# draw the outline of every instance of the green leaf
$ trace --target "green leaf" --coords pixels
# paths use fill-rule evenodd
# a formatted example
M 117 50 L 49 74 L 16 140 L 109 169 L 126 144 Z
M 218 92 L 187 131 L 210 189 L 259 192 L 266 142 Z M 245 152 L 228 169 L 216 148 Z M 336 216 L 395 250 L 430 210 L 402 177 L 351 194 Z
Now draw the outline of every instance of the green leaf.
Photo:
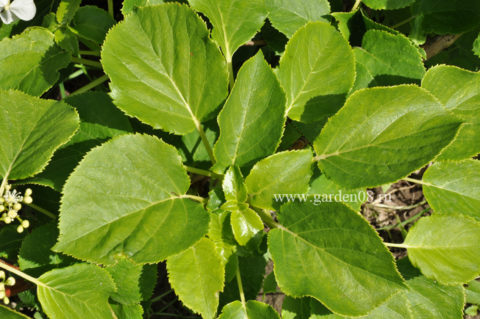
M 74 17 L 76 12 L 79 8 L 81 3 L 81 0 L 63 0 L 59 3 L 56 14 L 56 18 L 59 24 L 63 25 L 67 25 L 71 22 Z
M 16 179 L 27 178 L 43 170 L 57 148 L 68 141 L 77 129 L 79 120 L 78 115 L 73 108 L 63 102 L 39 99 L 14 90 L 4 91 L 0 90 L 0 131 L 3 132 L 0 137 L 0 145 L 2 145 L 2 152 L 0 152 L 0 174 L 3 178 Z
M 0 305 L 0 317 L 3 319 L 23 319 L 27 318 L 30 319 L 30 317 L 28 317 L 10 308 Z
M 0 41 L 0 68 L 2 71 L 0 74 L 0 89 L 17 89 L 32 95 L 40 96 L 55 84 L 59 78 L 59 70 L 67 66 L 70 61 L 70 55 L 55 45 L 54 35 L 48 29 L 37 27 L 33 27 L 28 29 L 23 33 L 12 38 L 6 38 Z
M 249 240 L 253 238 L 259 231 L 263 230 L 264 226 L 262 221 L 256 212 L 251 209 L 247 207 L 239 207 L 239 208 L 231 210 L 231 223 L 234 236 L 238 243 L 243 246 L 247 244 Z
M 195 312 L 201 314 L 203 318 L 214 318 L 219 304 L 219 292 L 223 290 L 225 273 L 224 270 L 224 265 L 221 259 L 217 254 L 215 244 L 207 238 L 203 238 L 193 246 L 177 255 L 171 257 L 167 259 L 167 268 L 169 276 L 169 281 L 179 298 L 184 304 Z
M 466 299 L 467 303 L 475 304 L 480 305 L 480 282 L 476 280 L 474 280 L 469 282 L 467 287 L 466 288 Z
M 286 295 L 282 305 L 282 319 L 310 319 L 310 298 L 302 298 L 296 299 Z
M 126 305 L 133 305 L 139 303 L 142 299 L 139 284 L 139 282 L 142 270 L 142 266 L 137 264 L 126 258 L 120 258 L 116 264 L 105 268 L 111 276 L 117 288 L 116 292 L 111 295 L 111 298 L 116 302 Z
M 429 167 L 423 176 L 423 192 L 429 204 L 433 209 L 437 213 L 449 214 L 453 215 L 462 214 L 470 216 L 480 220 L 480 162 L 477 160 L 466 160 L 459 162 L 438 162 Z
M 480 2 L 473 0 L 451 0 L 447 1 L 429 0 L 418 0 L 412 7 L 412 13 L 415 17 L 415 23 L 418 23 L 423 33 L 448 34 L 458 34 L 476 28 L 480 23 Z
M 56 222 L 52 222 L 36 228 L 24 238 L 18 256 L 18 264 L 21 270 L 33 276 L 38 276 L 52 269 L 67 266 L 73 262 L 73 258 L 56 253 L 51 250 L 55 244 L 58 237 L 58 231 Z
M 401 34 L 391 34 L 390 32 L 379 30 L 369 30 L 364 35 L 362 41 L 362 48 L 355 48 L 354 51 L 357 63 L 363 65 L 379 84 L 383 85 L 387 85 L 417 82 L 425 75 L 425 69 L 422 59 L 417 47 L 406 37 Z
M 326 125 L 314 143 L 315 150 L 318 155 L 320 169 L 331 179 L 338 184 L 350 189 L 377 186 L 395 181 L 422 167 L 433 159 L 454 139 L 461 122 L 449 114 L 438 101 L 425 90 L 414 86 L 404 85 L 395 87 L 366 89 L 358 91 L 351 95 L 344 106 Z
M 369 7 L 376 10 L 391 10 L 400 9 L 408 6 L 415 2 L 415 0 L 397 0 L 393 1 L 389 0 L 363 0 L 362 2 Z
M 226 172 L 222 183 L 222 187 L 225 197 L 227 201 L 245 202 L 247 199 L 247 192 L 243 177 L 241 172 L 239 168 L 235 166 L 231 166 Z
M 473 279 L 480 274 L 480 247 L 478 243 L 480 242 L 480 223 L 471 218 L 459 215 L 455 216 L 434 215 L 420 219 L 408 233 L 404 243 L 407 248 L 409 258 L 414 266 L 419 268 L 426 277 L 434 279 L 444 284 L 451 285 L 465 283 Z
M 278 313 L 270 306 L 264 303 L 252 300 L 246 302 L 245 306 L 239 301 L 235 301 L 229 304 L 224 307 L 221 314 L 218 319 L 280 319 Z
M 188 0 L 193 8 L 205 14 L 213 26 L 212 37 L 219 45 L 227 60 L 231 62 L 233 55 L 238 48 L 252 38 L 262 26 L 267 15 L 264 0 L 231 0 L 227 1 L 207 0 Z
M 262 160 L 255 165 L 246 179 L 246 184 L 250 200 L 249 202 L 254 206 L 265 209 L 274 209 L 279 207 L 282 203 L 276 202 L 275 194 L 307 193 L 308 188 L 308 184 L 312 174 L 312 168 L 313 158 L 311 150 L 302 150 L 300 151 L 288 151 L 275 154 Z
M 143 319 L 143 311 L 144 313 L 142 306 L 138 304 L 132 305 L 114 304 L 110 304 L 111 307 L 115 313 L 116 317 L 116 319 Z
M 112 96 L 116 105 L 125 112 L 156 128 L 183 135 L 200 127 L 200 122 L 208 117 L 223 101 L 227 94 L 227 74 L 225 62 L 216 46 L 208 37 L 209 33 L 203 21 L 188 7 L 176 4 L 165 4 L 165 5 L 141 8 L 127 17 L 110 31 L 105 41 L 102 52 L 102 63 L 111 80 Z
M 56 269 L 46 273 L 38 279 L 41 284 L 37 286 L 37 293 L 43 310 L 50 318 L 61 319 L 103 319 L 114 318 L 113 312 L 108 304 L 109 295 L 115 291 L 115 286 L 107 271 L 90 264 L 78 264 L 66 268 Z
M 279 145 L 285 121 L 285 96 L 273 72 L 263 57 L 262 53 L 258 53 L 256 56 L 244 63 L 238 74 L 237 79 L 230 95 L 218 117 L 218 121 L 220 129 L 220 136 L 215 146 L 214 151 L 217 162 L 215 170 L 221 172 L 228 166 L 235 165 L 241 167 L 250 166 L 260 159 L 273 153 Z
M 322 21 L 329 21 L 324 17 L 330 13 L 330 3 L 326 0 L 265 0 L 269 13 L 268 17 L 274 27 L 289 37 L 292 37 L 297 30 L 309 22 Z
M 269 250 L 275 265 L 275 275 L 280 288 L 288 295 L 293 297 L 312 296 L 319 300 L 335 313 L 353 316 L 364 315 L 404 287 L 403 280 L 395 267 L 393 257 L 382 243 L 380 237 L 362 217 L 342 204 L 333 202 L 316 206 L 310 203 L 290 203 L 283 206 L 277 217 L 283 226 L 270 231 L 268 241 Z
M 480 33 L 477 38 L 475 40 L 473 46 L 473 51 L 476 56 L 480 57 Z
M 334 114 L 343 105 L 346 95 L 353 85 L 355 76 L 355 69 L 353 53 L 348 43 L 335 28 L 326 23 L 325 22 L 310 23 L 298 30 L 288 43 L 284 54 L 281 59 L 277 75 L 282 86 L 286 90 L 287 104 L 287 113 L 290 118 L 298 121 L 311 122 L 321 120 Z
M 81 259 L 107 264 L 115 264 L 115 256 L 124 255 L 139 263 L 156 263 L 191 246 L 203 236 L 207 231 L 209 217 L 200 204 L 188 199 L 183 196 L 189 187 L 189 179 L 178 153 L 175 148 L 154 137 L 143 135 L 123 135 L 108 142 L 88 153 L 64 185 L 59 227 L 60 235 L 56 249 Z
M 55 41 L 58 45 L 61 48 L 73 55 L 78 55 L 79 49 L 79 45 L 77 37 L 70 29 L 66 28 L 60 28 L 55 31 Z
M 81 39 L 85 40 L 89 43 L 93 44 L 94 47 L 100 48 L 100 46 L 103 42 L 108 31 L 116 23 L 112 16 L 106 11 L 96 6 L 86 5 L 78 9 L 72 22 L 72 27 Z
M 161 4 L 165 2 L 162 0 L 124 0 L 123 3 L 122 9 L 121 9 L 124 16 L 125 16 L 133 12 L 135 8 L 140 7 L 152 5 Z
M 312 181 L 309 189 L 308 194 L 313 195 L 313 203 L 319 205 L 324 202 L 330 202 L 335 201 L 340 202 L 347 206 L 353 210 L 359 212 L 363 203 L 367 202 L 369 198 L 369 194 L 367 190 L 363 188 L 359 188 L 352 190 L 347 190 L 333 182 L 324 175 L 321 175 Z
M 448 110 L 465 122 L 461 128 L 454 142 L 447 147 L 439 157 L 439 160 L 458 160 L 470 158 L 479 153 L 480 153 L 480 73 L 467 71 L 453 66 L 440 65 L 429 69 L 422 82 L 422 87 L 428 90 L 443 103 Z
M 89 150 L 114 136 L 118 136 L 132 131 L 129 119 L 119 110 L 115 106 L 108 95 L 102 92 L 87 92 L 87 93 L 75 95 L 67 97 L 64 101 L 75 108 L 78 112 L 81 120 L 79 129 L 74 136 L 63 148 L 59 149 L 43 172 L 27 180 L 30 182 L 50 187 L 60 192 L 65 182 L 79 162 Z
M 152 296 L 157 283 L 158 277 L 158 273 L 157 264 L 144 264 L 141 275 L 139 282 L 140 282 L 140 288 L 142 297 L 142 301 L 148 301 Z

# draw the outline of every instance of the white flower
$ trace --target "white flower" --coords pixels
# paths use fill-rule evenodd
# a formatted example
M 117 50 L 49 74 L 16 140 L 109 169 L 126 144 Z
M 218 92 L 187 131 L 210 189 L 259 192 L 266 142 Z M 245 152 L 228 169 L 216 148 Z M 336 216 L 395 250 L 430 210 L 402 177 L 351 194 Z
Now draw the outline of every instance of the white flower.
M 33 0 L 14 0 L 12 3 L 11 0 L 0 0 L 0 18 L 4 24 L 9 24 L 19 19 L 26 21 L 32 20 L 36 13 L 36 7 Z
M 23 196 L 21 196 L 21 193 L 20 193 L 15 190 L 12 191 L 8 190 L 5 193 L 4 198 L 7 203 L 11 206 L 12 206 L 19 202 L 23 201 Z

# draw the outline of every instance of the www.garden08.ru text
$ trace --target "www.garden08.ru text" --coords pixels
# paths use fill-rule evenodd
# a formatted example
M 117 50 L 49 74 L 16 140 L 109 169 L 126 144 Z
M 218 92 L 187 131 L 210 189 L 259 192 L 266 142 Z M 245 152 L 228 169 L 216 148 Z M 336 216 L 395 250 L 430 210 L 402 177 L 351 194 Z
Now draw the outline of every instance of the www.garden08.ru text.
M 359 203 L 370 202 L 374 200 L 374 192 L 369 190 L 367 191 L 360 191 L 356 193 L 343 193 L 340 189 L 337 193 L 323 194 L 273 194 L 274 201 L 279 203 L 286 202 L 310 202 L 315 205 L 319 205 L 325 202 L 338 202 Z M 383 200 L 387 201 L 391 200 L 391 194 L 383 194 Z

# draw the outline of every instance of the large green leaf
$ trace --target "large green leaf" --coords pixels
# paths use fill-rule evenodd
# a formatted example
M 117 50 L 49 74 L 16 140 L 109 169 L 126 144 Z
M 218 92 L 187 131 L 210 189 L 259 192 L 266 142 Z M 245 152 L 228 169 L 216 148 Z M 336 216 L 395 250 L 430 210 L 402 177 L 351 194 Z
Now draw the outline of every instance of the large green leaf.
M 35 27 L 26 30 L 25 32 L 12 38 L 6 38 L 0 41 L 0 68 L 2 71 L 0 74 L 0 89 L 17 89 L 32 95 L 40 96 L 55 84 L 59 78 L 58 71 L 68 65 L 70 61 L 70 56 L 55 45 L 54 35 L 48 30 L 44 28 Z
M 44 274 L 38 280 L 42 283 L 37 286 L 37 293 L 43 310 L 50 318 L 61 319 L 102 319 L 115 318 L 112 310 L 108 304 L 109 295 L 115 291 L 115 286 L 107 271 L 90 264 L 79 264 L 65 268 L 53 270 Z
M 382 85 L 400 84 L 414 82 L 419 82 L 425 74 L 425 68 L 420 54 L 418 49 L 408 38 L 401 34 L 393 34 L 389 32 L 381 30 L 368 30 L 362 38 L 362 48 L 354 48 L 355 56 L 357 63 L 363 65 L 374 78 L 375 82 Z
M 164 3 L 164 1 L 162 0 L 124 0 L 123 3 L 122 8 L 121 10 L 124 16 L 133 12 L 135 8 L 145 6 L 160 4 Z
M 2 305 L 0 305 L 0 317 L 3 319 L 30 319 L 30 317 L 28 317 L 8 307 L 6 307 Z
M 144 7 L 127 16 L 125 20 L 114 27 L 109 33 L 105 41 L 102 52 L 102 63 L 111 80 L 112 96 L 116 105 L 128 114 L 154 127 L 180 134 L 185 134 L 199 127 L 201 121 L 218 108 L 227 95 L 227 77 L 226 64 L 219 50 L 209 38 L 209 33 L 203 21 L 188 7 L 176 4 L 164 4 L 166 5 Z
M 289 42 L 281 59 L 278 73 L 279 81 L 286 92 L 287 102 L 287 115 L 294 120 L 309 122 L 320 120 L 332 115 L 343 105 L 346 95 L 353 85 L 355 76 L 355 69 L 353 53 L 348 43 L 335 28 L 325 22 L 310 23 L 298 30 Z
M 324 17 L 330 13 L 330 6 L 328 0 L 265 0 L 269 14 L 269 19 L 274 27 L 289 37 L 292 37 L 297 30 L 309 22 L 320 21 L 326 21 L 328 20 Z
M 88 153 L 67 181 L 64 186 L 59 227 L 60 231 L 59 241 L 55 248 L 78 258 L 105 264 L 115 264 L 115 256 L 125 255 L 137 263 L 158 262 L 189 247 L 203 236 L 207 231 L 209 217 L 200 204 L 188 199 L 183 196 L 189 187 L 189 179 L 178 153 L 175 148 L 154 137 L 143 135 L 123 135 L 108 142 Z
M 302 150 L 300 151 L 288 151 L 275 154 L 262 160 L 255 165 L 246 179 L 246 184 L 251 204 L 257 207 L 267 209 L 273 209 L 281 205 L 281 202 L 276 202 L 275 194 L 305 193 L 308 189 L 308 184 L 312 174 L 312 168 L 313 158 L 311 150 Z
M 313 145 L 318 156 L 320 169 L 331 179 L 340 185 L 350 188 L 377 186 L 395 181 L 422 167 L 437 156 L 454 138 L 461 123 L 459 120 L 449 114 L 438 101 L 425 90 L 415 86 L 405 85 L 395 87 L 366 89 L 358 91 L 351 95 L 342 109 L 327 123 Z
M 460 214 L 469 215 L 480 220 L 480 161 L 476 160 L 467 160 L 459 162 L 438 162 L 428 168 L 423 177 L 423 192 L 428 202 L 435 212 L 455 215 Z
M 85 43 L 94 48 L 100 48 L 108 31 L 116 22 L 108 12 L 96 6 L 88 5 L 81 7 L 78 9 L 72 22 L 72 28 L 80 38 Z
M 219 317 L 219 319 L 278 319 L 280 318 L 277 312 L 270 306 L 264 303 L 252 300 L 250 300 L 244 305 L 239 301 L 235 301 L 227 305 L 223 308 L 222 313 Z
M 139 284 L 140 277 L 142 272 L 142 266 L 137 264 L 126 258 L 121 258 L 113 265 L 105 268 L 109 273 L 114 281 L 117 290 L 110 296 L 114 301 L 126 305 L 133 305 L 141 302 L 141 294 Z
M 441 65 L 431 68 L 427 73 L 422 81 L 422 86 L 428 90 L 442 102 L 446 107 L 450 111 L 465 122 L 458 134 L 454 142 L 443 151 L 439 158 L 441 160 L 453 160 L 466 159 L 480 153 L 480 73 L 464 70 L 454 66 Z
M 447 1 L 429 0 L 417 0 L 412 7 L 412 13 L 416 20 L 415 20 L 422 32 L 426 34 L 430 33 L 441 34 L 457 34 L 476 28 L 480 23 L 480 2 L 476 0 L 451 0 Z
M 227 60 L 231 62 L 233 55 L 238 48 L 252 38 L 262 26 L 267 15 L 264 0 L 194 0 L 188 0 L 193 8 L 205 14 L 209 19 L 213 26 L 212 37 L 220 46 Z
M 451 285 L 465 283 L 477 277 L 480 273 L 480 222 L 468 217 L 461 216 L 437 215 L 423 218 L 409 231 L 404 243 L 407 248 L 409 258 L 413 264 L 419 268 L 425 276 L 436 280 L 442 283 Z
M 393 257 L 382 243 L 380 238 L 366 221 L 361 216 L 340 203 L 332 202 L 317 206 L 310 203 L 290 203 L 283 206 L 277 217 L 283 226 L 270 231 L 268 243 L 270 252 L 275 265 L 275 275 L 280 288 L 288 295 L 295 297 L 314 296 L 334 312 L 344 315 L 356 316 L 363 315 L 379 305 L 403 287 L 403 280 L 395 268 Z
M 391 10 L 403 8 L 408 6 L 415 2 L 415 0 L 397 0 L 393 1 L 389 0 L 363 0 L 362 2 L 369 7 L 373 9 Z
M 87 92 L 87 93 L 75 95 L 67 97 L 64 101 L 75 108 L 78 112 L 81 120 L 79 129 L 69 142 L 65 146 L 58 150 L 44 171 L 27 181 L 50 187 L 60 192 L 65 182 L 76 166 L 89 150 L 112 137 L 133 131 L 128 118 L 119 110 L 115 106 L 108 95 L 102 92 Z
M 68 141 L 77 129 L 79 124 L 78 115 L 73 108 L 63 102 L 51 100 L 43 100 L 14 90 L 4 91 L 0 90 L 0 130 L 1 134 L 0 139 L 1 150 L 0 155 L 0 176 L 15 179 L 27 178 L 43 170 L 57 148 Z
M 169 280 L 176 293 L 184 304 L 195 312 L 201 314 L 203 318 L 210 319 L 215 317 L 219 303 L 219 292 L 223 290 L 225 272 L 223 263 L 216 251 L 215 245 L 210 239 L 204 238 L 188 249 L 167 259 L 167 267 L 169 275 Z
M 220 172 L 230 165 L 236 165 L 240 167 L 253 165 L 258 160 L 273 153 L 279 145 L 285 121 L 285 96 L 272 70 L 259 52 L 256 56 L 245 62 L 238 74 L 236 82 L 228 99 L 218 117 L 218 121 L 220 129 L 220 136 L 215 146 L 214 151 L 217 161 L 215 169 Z
M 143 319 L 143 309 L 141 305 L 137 304 L 132 305 L 116 304 L 116 303 L 110 305 L 116 316 L 116 319 Z

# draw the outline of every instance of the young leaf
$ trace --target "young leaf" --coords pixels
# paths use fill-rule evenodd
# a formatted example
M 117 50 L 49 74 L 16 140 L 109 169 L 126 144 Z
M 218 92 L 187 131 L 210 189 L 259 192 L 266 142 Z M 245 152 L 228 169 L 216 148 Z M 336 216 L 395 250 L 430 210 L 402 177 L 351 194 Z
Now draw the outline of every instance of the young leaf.
M 376 10 L 391 10 L 400 9 L 408 6 L 415 2 L 415 0 L 397 0 L 393 1 L 387 0 L 363 0 L 362 2 L 369 7 Z
M 79 120 L 78 115 L 73 108 L 63 102 L 51 100 L 45 100 L 30 96 L 20 92 L 11 90 L 7 91 L 0 90 L 0 132 L 0 143 L 2 150 L 0 154 L 0 174 L 3 178 L 16 179 L 26 178 L 42 171 L 47 164 L 56 149 L 69 140 L 77 129 Z
M 227 305 L 223 308 L 222 313 L 218 319 L 240 319 L 238 318 L 247 319 L 280 319 L 278 313 L 270 306 L 264 303 L 252 300 L 250 300 L 244 305 L 239 301 L 235 301 Z
M 292 37 L 297 30 L 309 22 L 322 21 L 329 21 L 324 17 L 330 13 L 330 3 L 326 0 L 265 0 L 269 13 L 268 17 L 274 27 L 289 37 Z
M 425 90 L 415 86 L 404 85 L 395 87 L 366 89 L 358 91 L 351 95 L 344 106 L 326 125 L 314 143 L 314 148 L 318 155 L 320 169 L 333 181 L 350 189 L 377 186 L 395 181 L 422 167 L 437 156 L 454 138 L 461 123 L 459 120 L 449 114 L 438 101 Z
M 30 318 L 10 308 L 0 305 L 0 317 L 3 319 L 30 319 Z
M 169 280 L 176 293 L 185 305 L 197 313 L 201 314 L 203 318 L 209 319 L 214 318 L 219 304 L 219 292 L 223 290 L 225 273 L 224 269 L 224 265 L 221 259 L 217 254 L 215 246 L 213 242 L 207 238 L 203 238 L 193 246 L 177 255 L 175 255 L 167 259 L 167 268 L 169 275 Z
M 425 75 L 425 68 L 423 64 L 422 57 L 419 53 L 418 49 L 408 38 L 401 34 L 396 35 L 386 31 L 378 30 L 369 30 L 364 35 L 362 41 L 362 48 L 354 48 L 356 61 L 366 67 L 370 74 L 374 77 L 375 81 L 383 85 L 388 85 L 417 82 Z
M 298 121 L 311 122 L 323 119 L 332 115 L 343 105 L 346 95 L 353 85 L 355 76 L 355 69 L 353 53 L 348 43 L 335 28 L 326 23 L 325 22 L 310 23 L 298 30 L 289 42 L 281 59 L 277 75 L 282 86 L 286 90 L 287 104 L 287 113 L 290 118 Z
M 475 304 L 480 305 L 480 281 L 474 280 L 473 280 L 469 282 L 467 287 L 466 288 L 466 299 L 467 303 Z
M 262 26 L 267 15 L 264 1 L 254 0 L 195 0 L 188 0 L 193 8 L 205 14 L 209 19 L 213 26 L 212 36 L 215 41 L 219 44 L 226 59 L 231 63 L 233 55 L 238 48 L 252 38 Z
M 223 179 L 222 187 L 225 197 L 226 201 L 235 201 L 241 203 L 247 201 L 247 192 L 245 184 L 243 178 L 242 174 L 239 168 L 235 166 L 231 166 L 227 171 Z
M 173 147 L 154 137 L 143 135 L 122 135 L 88 153 L 67 181 L 64 186 L 59 227 L 60 235 L 56 250 L 72 255 L 78 258 L 105 264 L 114 264 L 116 256 L 123 254 L 138 263 L 153 263 L 158 262 L 189 247 L 202 237 L 207 231 L 209 217 L 201 205 L 183 196 L 189 187 L 189 179 L 178 153 Z
M 477 160 L 468 160 L 459 162 L 438 162 L 428 168 L 423 177 L 424 184 L 423 189 L 424 194 L 428 202 L 436 213 L 442 213 L 454 215 L 461 214 L 468 215 L 480 220 L 480 162 Z
M 42 306 L 43 311 L 51 318 L 67 319 L 83 319 L 87 318 L 96 319 L 102 319 L 115 318 L 111 309 L 108 303 L 108 298 L 115 290 L 115 286 L 107 271 L 90 264 L 78 264 L 65 268 L 53 270 L 44 274 L 38 279 L 42 284 L 37 287 L 38 297 Z
M 334 202 L 316 206 L 310 203 L 290 203 L 283 206 L 278 216 L 279 221 L 283 226 L 269 231 L 268 246 L 275 265 L 275 275 L 280 288 L 288 295 L 293 297 L 312 296 L 319 300 L 335 313 L 348 316 L 364 315 L 404 287 L 403 280 L 395 268 L 393 257 L 385 247 L 378 235 L 362 217 L 342 204 Z
M 5 38 L 0 43 L 0 77 L 0 89 L 17 89 L 32 95 L 40 96 L 55 84 L 59 77 L 59 70 L 67 66 L 70 61 L 70 55 L 55 45 L 54 35 L 48 30 L 44 28 L 34 27 L 27 30 L 21 34 L 17 35 L 12 38 Z
M 216 171 L 223 171 L 227 166 L 235 165 L 242 167 L 252 165 L 260 159 L 273 153 L 279 144 L 285 121 L 285 96 L 273 72 L 263 57 L 262 52 L 246 62 L 239 71 L 236 82 L 228 99 L 218 117 L 218 121 L 220 129 L 220 137 L 215 145 L 214 152 L 217 160 Z
M 111 276 L 117 288 L 117 290 L 110 296 L 114 301 L 126 305 L 132 305 L 140 303 L 142 299 L 139 285 L 139 281 L 143 267 L 134 263 L 130 260 L 125 258 L 119 258 L 116 264 L 105 268 Z
M 129 15 L 109 32 L 102 50 L 102 63 L 111 80 L 112 96 L 116 105 L 125 112 L 156 128 L 183 135 L 199 128 L 201 121 L 218 108 L 227 95 L 227 74 L 225 61 L 217 47 L 208 37 L 209 33 L 203 21 L 188 7 L 176 4 L 167 4 L 159 6 L 144 7 Z
M 116 22 L 108 12 L 96 6 L 86 5 L 78 9 L 72 22 L 72 29 L 74 29 L 82 41 L 86 43 L 88 46 L 98 50 L 104 41 L 107 33 L 112 26 L 114 26 Z
M 62 148 L 57 151 L 48 165 L 43 172 L 27 180 L 26 182 L 38 184 L 50 187 L 60 192 L 65 182 L 79 162 L 89 150 L 112 137 L 132 132 L 132 128 L 128 118 L 122 112 L 116 108 L 111 99 L 106 93 L 100 92 L 87 92 L 87 93 L 75 95 L 67 97 L 64 101 L 75 108 L 78 112 L 81 120 L 79 129 L 67 144 Z
M 63 0 L 58 4 L 58 8 L 56 14 L 56 18 L 59 24 L 62 25 L 68 25 L 71 21 L 75 15 L 76 11 L 80 8 L 81 0 Z
M 451 285 L 466 283 L 480 274 L 480 223 L 471 218 L 459 215 L 455 216 L 435 215 L 423 218 L 409 231 L 404 243 L 408 251 L 408 256 L 412 263 L 419 268 L 426 277 L 434 279 L 444 284 Z
M 444 104 L 448 110 L 461 119 L 466 123 L 461 128 L 454 142 L 449 145 L 442 153 L 439 157 L 439 160 L 458 160 L 470 158 L 479 153 L 480 153 L 480 73 L 468 71 L 452 66 L 441 65 L 429 69 L 422 82 L 422 87 L 428 90 Z
M 110 306 L 115 313 L 116 317 L 115 319 L 143 319 L 143 311 L 144 313 L 142 306 L 138 304 L 133 305 L 115 304 L 111 304 Z
M 247 244 L 249 240 L 253 238 L 259 231 L 263 230 L 264 226 L 262 221 L 256 212 L 249 208 L 241 205 L 236 208 L 231 209 L 231 224 L 234 236 L 238 243 L 243 246 Z
M 302 150 L 300 151 L 288 151 L 275 154 L 262 160 L 255 165 L 246 179 L 246 184 L 250 199 L 250 203 L 254 206 L 265 209 L 273 209 L 283 204 L 276 202 L 275 194 L 304 193 L 308 190 L 308 184 L 312 174 L 312 168 L 313 158 L 311 150 Z

